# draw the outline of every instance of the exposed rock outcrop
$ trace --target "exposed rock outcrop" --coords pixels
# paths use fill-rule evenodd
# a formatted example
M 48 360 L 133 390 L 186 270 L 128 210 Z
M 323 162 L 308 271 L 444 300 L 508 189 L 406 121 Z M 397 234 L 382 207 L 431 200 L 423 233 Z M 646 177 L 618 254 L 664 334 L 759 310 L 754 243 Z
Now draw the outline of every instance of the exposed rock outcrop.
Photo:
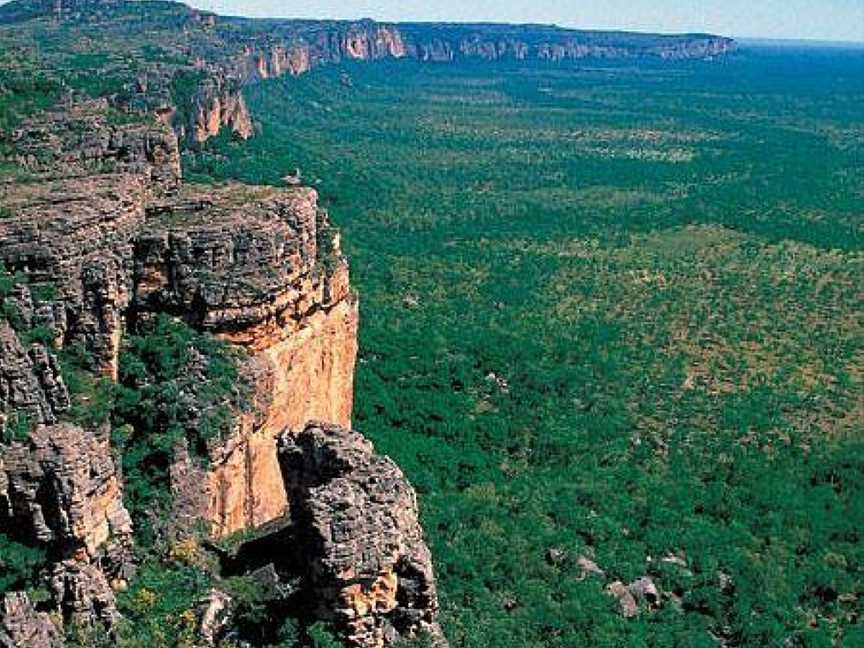
M 193 98 L 190 106 L 180 107 L 182 112 L 177 115 L 186 114 L 186 123 L 174 121 L 174 125 L 180 134 L 199 144 L 218 135 L 225 127 L 235 136 L 243 140 L 249 139 L 253 135 L 254 130 L 251 117 L 240 89 L 230 80 L 221 76 L 215 76 L 204 80 Z
M 203 640 L 209 645 L 215 644 L 218 636 L 227 624 L 229 611 L 232 601 L 230 595 L 213 588 L 200 602 L 198 610 L 199 633 Z
M 95 432 L 67 423 L 48 426 L 38 426 L 25 442 L 14 443 L 6 448 L 0 461 L 0 527 L 31 543 L 51 547 L 55 553 L 65 556 L 78 555 L 86 559 L 96 559 L 103 544 L 109 541 L 124 543 L 131 532 L 131 520 L 122 502 L 121 483 L 111 446 L 107 427 Z
M 0 439 L 6 438 L 6 424 L 19 423 L 22 418 L 30 425 L 56 423 L 60 415 L 68 410 L 70 404 L 68 392 L 62 378 L 56 359 L 43 344 L 33 344 L 26 349 L 8 322 L 0 321 Z
M 233 435 L 211 454 L 211 470 L 205 475 L 185 456 L 173 468 L 177 506 L 189 516 L 209 518 L 215 535 L 221 536 L 272 520 L 285 512 L 286 498 L 278 469 L 275 438 L 287 428 L 298 430 L 310 419 L 324 419 L 348 426 L 352 407 L 354 366 L 357 349 L 357 302 L 350 292 L 347 266 L 324 213 L 318 208 L 316 191 L 306 188 L 280 189 L 232 185 L 204 190 L 187 188 L 167 203 L 155 204 L 149 209 L 144 232 L 135 240 L 133 313 L 138 319 L 162 312 L 173 313 L 247 351 L 246 371 L 254 385 L 252 413 L 238 417 Z
M 172 130 L 159 122 L 116 124 L 109 119 L 110 109 L 105 101 L 73 102 L 29 120 L 15 132 L 12 142 L 19 163 L 36 178 L 24 183 L 0 185 L 0 198 L 13 217 L 0 220 L 0 260 L 9 270 L 22 272 L 30 281 L 50 285 L 54 290 L 54 299 L 44 305 L 41 324 L 53 330 L 57 343 L 63 347 L 80 341 L 94 356 L 96 366 L 107 375 L 116 377 L 123 314 L 130 301 L 132 240 L 144 223 L 146 203 L 176 190 L 180 180 L 180 161 L 177 140 Z
M 120 617 L 116 607 L 114 595 L 103 570 L 93 563 L 71 559 L 54 565 L 50 581 L 53 606 L 59 611 L 65 623 L 77 628 L 97 628 L 112 629 Z
M 173 180 L 166 186 L 154 169 L 179 166 L 176 143 L 159 148 L 174 157 L 159 168 L 146 145 L 132 158 L 114 156 L 110 144 L 116 131 L 94 112 L 100 107 L 89 103 L 83 108 L 72 107 L 60 119 L 63 131 L 89 131 L 91 140 L 101 143 L 85 156 L 65 152 L 81 142 L 60 136 L 53 140 L 55 163 L 73 176 L 0 188 L 15 215 L 0 222 L 0 258 L 6 266 L 57 290 L 43 318 L 60 346 L 82 342 L 105 375 L 116 378 L 119 350 L 126 321 L 168 312 L 247 351 L 246 372 L 254 375 L 255 390 L 253 414 L 238 417 L 234 434 L 212 455 L 212 469 L 205 475 L 182 456 L 174 470 L 179 510 L 211 520 L 216 535 L 223 535 L 276 518 L 285 510 L 286 500 L 276 461 L 275 437 L 287 427 L 298 429 L 315 417 L 347 425 L 351 418 L 358 304 L 350 292 L 347 265 L 314 190 L 298 187 L 287 189 L 233 185 L 211 188 L 179 187 Z M 52 424 L 68 403 L 53 356 L 38 345 L 25 351 L 8 326 L 0 335 L 6 353 L 0 371 L 0 412 L 26 408 L 33 411 L 33 422 Z M 119 165 L 115 174 L 82 175 L 88 167 L 74 164 L 80 159 Z M 153 127 L 131 129 L 139 138 L 174 137 L 166 126 L 154 122 Z M 30 160 L 37 136 L 21 137 Z M 25 132 L 51 132 L 49 126 L 33 126 Z
M 140 176 L 128 174 L 112 174 L 60 179 L 0 188 L 16 217 L 0 221 L 0 258 L 9 269 L 22 272 L 32 280 L 51 285 L 56 289 L 56 315 L 52 325 L 58 343 L 65 346 L 80 341 L 93 354 L 97 366 L 107 375 L 116 375 L 123 312 L 129 301 L 129 270 L 132 236 L 143 223 L 147 186 Z
M 437 624 L 438 602 L 431 558 L 419 524 L 416 495 L 400 470 L 389 458 L 375 454 L 372 444 L 359 434 L 333 425 L 312 424 L 299 434 L 284 434 L 280 440 L 280 464 L 302 553 L 308 562 L 306 575 L 319 606 L 319 614 L 340 628 L 350 645 L 367 648 L 389 645 L 400 639 L 426 633 L 443 646 L 443 636 Z
M 148 123 L 109 108 L 107 99 L 87 100 L 70 97 L 57 109 L 46 112 L 26 121 L 12 133 L 11 142 L 16 151 L 15 158 L 22 168 L 32 174 L 69 177 L 111 173 L 122 173 L 142 176 L 148 189 L 152 191 L 165 191 L 177 188 L 181 175 L 178 141 L 171 132 L 156 121 Z
M 48 613 L 37 611 L 28 595 L 23 592 L 11 592 L 0 596 L 0 648 L 61 648 L 64 644 L 62 631 L 52 620 Z

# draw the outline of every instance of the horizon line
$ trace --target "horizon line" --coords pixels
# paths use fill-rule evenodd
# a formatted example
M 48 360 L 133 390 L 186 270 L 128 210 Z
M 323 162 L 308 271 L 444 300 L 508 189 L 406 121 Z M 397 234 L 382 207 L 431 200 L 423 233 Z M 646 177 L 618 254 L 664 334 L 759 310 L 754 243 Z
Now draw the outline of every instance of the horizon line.
M 380 24 L 407 25 L 497 26 L 557 28 L 563 30 L 606 33 L 670 36 L 707 36 L 732 39 L 738 41 L 752 41 L 802 43 L 864 46 L 864 40 L 849 40 L 824 37 L 749 35 L 736 35 L 696 30 L 686 31 L 671 31 L 660 28 L 653 30 L 637 28 L 622 28 L 579 26 L 559 23 L 504 21 L 498 20 L 394 20 L 365 16 L 356 18 L 327 16 L 251 15 L 220 13 L 207 9 L 201 9 L 183 0 L 174 0 L 203 12 L 226 18 L 233 18 L 249 20 L 269 20 L 339 22 L 356 22 L 369 21 Z

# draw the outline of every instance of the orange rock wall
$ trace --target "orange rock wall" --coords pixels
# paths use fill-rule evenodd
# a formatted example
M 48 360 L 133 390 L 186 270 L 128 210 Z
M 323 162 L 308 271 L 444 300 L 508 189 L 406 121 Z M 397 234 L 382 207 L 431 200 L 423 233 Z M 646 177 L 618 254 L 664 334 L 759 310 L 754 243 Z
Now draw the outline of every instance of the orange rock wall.
M 287 498 L 277 459 L 276 438 L 287 429 L 298 431 L 309 421 L 321 420 L 349 427 L 353 402 L 353 374 L 357 351 L 358 306 L 355 299 L 347 296 L 328 310 L 319 310 L 307 318 L 292 334 L 257 352 L 253 359 L 267 379 L 259 382 L 255 401 L 267 403 L 259 415 L 245 415 L 238 423 L 237 444 L 227 448 L 223 459 L 215 464 L 207 476 L 209 493 L 208 514 L 213 535 L 221 537 L 271 521 L 286 512 Z

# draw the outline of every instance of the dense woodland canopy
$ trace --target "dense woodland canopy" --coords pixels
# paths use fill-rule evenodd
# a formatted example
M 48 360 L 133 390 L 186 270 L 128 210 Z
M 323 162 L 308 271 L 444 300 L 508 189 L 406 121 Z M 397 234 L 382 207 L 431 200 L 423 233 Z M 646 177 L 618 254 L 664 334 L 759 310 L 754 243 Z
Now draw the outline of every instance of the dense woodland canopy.
M 315 182 L 343 233 L 363 307 L 355 424 L 401 464 L 420 492 L 425 526 L 439 568 L 447 634 L 455 646 L 858 646 L 862 635 L 864 489 L 864 391 L 862 387 L 864 282 L 864 124 L 861 120 L 864 62 L 860 52 L 751 49 L 716 64 L 425 67 L 407 63 L 320 71 L 299 80 L 273 81 L 247 89 L 261 136 L 243 145 L 223 139 L 186 158 L 188 176 L 201 183 L 228 178 L 274 183 L 297 164 Z M 624 583 L 648 574 L 666 595 L 660 607 L 625 620 L 599 580 L 585 577 L 576 561 L 584 556 Z

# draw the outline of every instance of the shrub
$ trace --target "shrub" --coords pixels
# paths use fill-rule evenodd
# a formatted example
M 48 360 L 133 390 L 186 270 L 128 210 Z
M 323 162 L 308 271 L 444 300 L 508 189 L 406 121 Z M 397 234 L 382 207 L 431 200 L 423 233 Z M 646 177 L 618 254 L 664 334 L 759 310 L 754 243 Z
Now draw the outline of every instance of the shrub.
M 10 539 L 7 535 L 0 533 L 0 594 L 8 591 L 24 589 L 34 584 L 34 578 L 39 567 L 44 564 L 45 556 L 41 550 L 21 544 Z
M 69 392 L 72 404 L 68 417 L 72 422 L 89 427 L 96 427 L 109 419 L 113 410 L 116 398 L 116 387 L 110 379 L 95 373 L 95 359 L 83 342 L 76 342 L 60 350 L 58 357 L 62 376 Z
M 182 322 L 163 315 L 126 339 L 120 357 L 119 383 L 113 413 L 116 441 L 122 449 L 123 466 L 127 481 L 126 493 L 127 503 L 139 524 L 143 538 L 150 535 L 151 512 L 166 511 L 170 503 L 168 473 L 174 457 L 174 447 L 184 441 L 199 461 L 206 462 L 209 444 L 230 431 L 233 411 L 245 408 L 247 391 L 239 375 L 236 355 L 227 345 L 208 335 L 198 333 Z
M 30 433 L 34 428 L 28 416 L 22 412 L 13 412 L 9 417 L 4 428 L 2 429 L 3 435 L 1 440 L 5 443 L 22 442 L 26 441 Z
M 30 285 L 30 291 L 33 299 L 36 304 L 50 302 L 56 299 L 57 293 L 56 286 L 52 283 L 40 283 Z
M 207 572 L 200 568 L 187 565 L 167 564 L 151 557 L 140 568 L 134 580 L 127 591 L 118 594 L 117 599 L 119 609 L 127 621 L 119 630 L 119 644 L 131 646 L 167 646 L 178 645 L 183 640 L 194 639 L 194 629 L 189 625 L 190 614 L 211 586 L 211 579 Z
M 54 330 L 48 327 L 43 326 L 39 326 L 27 330 L 23 335 L 22 342 L 26 345 L 37 343 L 52 346 L 56 337 Z
M 313 648 L 344 648 L 343 644 L 337 640 L 328 625 L 322 622 L 318 622 L 311 626 L 307 631 L 308 636 L 312 643 Z

